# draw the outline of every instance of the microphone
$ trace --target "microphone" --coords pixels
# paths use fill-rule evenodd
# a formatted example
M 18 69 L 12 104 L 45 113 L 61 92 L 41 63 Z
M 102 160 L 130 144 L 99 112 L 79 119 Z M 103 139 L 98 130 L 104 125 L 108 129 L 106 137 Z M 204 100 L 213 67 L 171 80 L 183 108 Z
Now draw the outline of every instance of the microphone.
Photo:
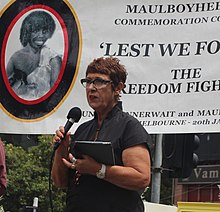
M 73 123 L 77 123 L 80 119 L 82 114 L 81 109 L 77 107 L 73 107 L 75 108 L 72 108 L 69 112 L 67 116 L 67 120 L 68 119 L 64 127 L 64 138 L 71 127 L 72 127 Z M 54 149 L 55 151 L 59 146 L 61 144 L 62 140 L 60 141 L 56 143 L 55 142 Z

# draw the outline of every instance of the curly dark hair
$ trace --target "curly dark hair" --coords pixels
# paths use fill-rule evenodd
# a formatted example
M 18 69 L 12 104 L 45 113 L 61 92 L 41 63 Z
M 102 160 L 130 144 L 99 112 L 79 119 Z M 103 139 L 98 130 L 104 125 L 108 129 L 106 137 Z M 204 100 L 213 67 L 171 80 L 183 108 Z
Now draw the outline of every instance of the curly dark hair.
M 55 22 L 52 17 L 51 15 L 46 12 L 42 11 L 35 11 L 31 13 L 23 20 L 22 25 L 20 31 L 20 39 L 21 43 L 24 47 L 28 44 L 30 40 L 30 36 L 32 32 L 40 30 L 40 29 L 47 30 L 50 32 L 50 37 L 52 36 L 55 30 L 56 26 Z
M 105 57 L 99 57 L 101 58 L 94 59 L 88 66 L 86 71 L 86 75 L 87 77 L 88 73 L 97 73 L 109 75 L 111 80 L 112 80 L 114 87 L 115 87 L 121 82 L 125 84 L 127 77 L 127 72 L 124 65 L 120 64 L 120 60 L 117 58 L 112 57 L 108 57 L 104 58 Z

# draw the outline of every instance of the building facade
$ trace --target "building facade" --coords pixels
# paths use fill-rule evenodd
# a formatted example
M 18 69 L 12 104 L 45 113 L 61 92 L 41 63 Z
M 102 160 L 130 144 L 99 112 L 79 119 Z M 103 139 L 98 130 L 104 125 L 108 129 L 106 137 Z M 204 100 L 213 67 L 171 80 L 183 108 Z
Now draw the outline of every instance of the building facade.
M 173 187 L 173 203 L 177 205 L 177 202 L 205 202 L 220 203 L 220 134 L 199 134 L 200 142 L 199 148 L 196 153 L 198 154 L 199 158 L 199 165 L 194 169 L 189 177 L 183 179 L 179 178 L 174 180 Z

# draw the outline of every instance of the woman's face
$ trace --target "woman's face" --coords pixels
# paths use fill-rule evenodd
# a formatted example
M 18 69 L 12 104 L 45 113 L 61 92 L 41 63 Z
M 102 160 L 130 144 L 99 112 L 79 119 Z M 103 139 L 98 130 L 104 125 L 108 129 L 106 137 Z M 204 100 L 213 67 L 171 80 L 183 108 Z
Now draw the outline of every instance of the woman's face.
M 93 83 L 89 84 L 88 85 L 86 89 L 87 99 L 90 106 L 92 108 L 97 112 L 100 113 L 104 113 L 110 111 L 112 108 L 116 103 L 116 99 L 115 97 L 116 93 L 112 86 L 112 83 L 110 82 L 103 85 L 97 89 Z M 110 78 L 108 75 L 96 73 L 89 73 L 86 78 L 86 79 L 93 80 L 97 79 L 110 80 Z
M 29 43 L 32 48 L 37 49 L 41 49 L 44 45 L 46 41 L 47 41 L 49 37 L 50 39 L 50 33 L 48 29 L 40 29 L 36 30 L 32 32 L 31 33 L 30 39 Z

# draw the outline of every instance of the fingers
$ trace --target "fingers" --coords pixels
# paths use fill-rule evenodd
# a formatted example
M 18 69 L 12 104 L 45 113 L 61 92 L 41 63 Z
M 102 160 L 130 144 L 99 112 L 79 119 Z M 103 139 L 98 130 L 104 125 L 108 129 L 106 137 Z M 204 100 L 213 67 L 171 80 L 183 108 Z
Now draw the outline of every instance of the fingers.
M 76 168 L 77 159 L 70 153 L 69 154 L 69 161 L 64 158 L 62 159 L 64 164 L 69 168 L 74 169 Z
M 71 168 L 74 169 L 75 168 L 75 164 L 74 164 L 70 162 L 64 158 L 62 158 L 62 160 L 64 164 L 67 168 Z
M 60 141 L 64 136 L 64 128 L 63 127 L 59 127 L 59 129 L 57 129 L 53 138 L 53 144 L 55 144 L 55 143 Z
M 75 164 L 77 161 L 77 160 L 70 152 L 69 154 L 69 158 L 71 162 Z
M 77 160 L 74 156 L 71 160 L 71 161 L 74 165 L 77 161 Z
M 64 127 L 60 126 L 59 129 L 56 130 L 55 139 L 55 140 L 59 140 L 63 138 L 64 138 Z
M 61 141 L 63 138 L 62 144 L 63 142 L 65 146 L 68 146 L 69 145 L 71 140 L 70 136 L 70 132 L 67 133 L 65 137 L 65 139 L 63 139 L 64 137 L 64 127 L 62 126 L 60 126 L 59 129 L 57 129 L 53 138 L 52 143 L 54 144 Z
M 76 159 L 70 152 L 68 156 L 69 157 L 68 159 L 62 158 L 62 160 L 64 164 L 67 168 L 76 170 L 82 174 L 95 174 L 98 166 L 99 169 L 100 165 L 100 164 L 95 161 L 94 159 L 87 155 L 83 155 L 83 159 Z
M 75 169 L 75 164 L 71 164 L 70 168 L 73 169 Z

